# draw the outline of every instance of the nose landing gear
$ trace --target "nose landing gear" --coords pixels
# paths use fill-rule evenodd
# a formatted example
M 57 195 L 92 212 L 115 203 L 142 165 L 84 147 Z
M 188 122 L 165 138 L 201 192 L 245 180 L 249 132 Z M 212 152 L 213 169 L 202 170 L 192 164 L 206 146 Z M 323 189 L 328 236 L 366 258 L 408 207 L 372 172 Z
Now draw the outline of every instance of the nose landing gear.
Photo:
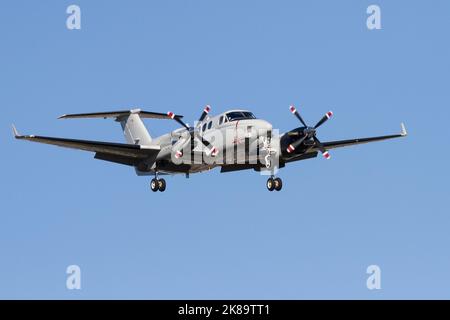
M 267 180 L 266 186 L 269 191 L 274 191 L 272 190 L 280 191 L 282 188 L 283 184 L 281 178 L 277 178 L 271 177 Z

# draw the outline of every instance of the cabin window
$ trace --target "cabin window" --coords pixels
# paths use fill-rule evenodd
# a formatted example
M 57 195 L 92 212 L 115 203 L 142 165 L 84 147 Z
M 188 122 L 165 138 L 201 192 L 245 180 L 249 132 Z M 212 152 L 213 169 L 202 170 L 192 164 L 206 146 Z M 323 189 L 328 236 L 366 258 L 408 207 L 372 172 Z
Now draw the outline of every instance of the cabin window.
M 212 125 L 212 121 L 211 120 L 208 124 L 208 129 L 211 129 Z
M 250 138 L 252 135 L 253 130 L 253 126 L 247 126 L 246 138 Z
M 207 126 L 207 123 L 205 123 L 204 125 L 203 123 L 202 130 L 203 131 L 205 131 Z

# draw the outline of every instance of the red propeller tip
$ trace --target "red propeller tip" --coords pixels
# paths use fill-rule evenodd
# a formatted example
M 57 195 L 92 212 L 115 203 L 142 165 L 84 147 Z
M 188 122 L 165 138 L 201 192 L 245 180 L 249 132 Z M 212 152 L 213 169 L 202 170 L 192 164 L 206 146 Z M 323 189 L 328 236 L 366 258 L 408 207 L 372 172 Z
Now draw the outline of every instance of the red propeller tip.
M 324 158 L 328 160 L 329 158 L 330 160 L 330 155 L 328 151 L 325 151 L 323 154 Z
M 326 113 L 326 117 L 329 119 L 333 116 L 333 112 L 331 111 L 330 111 Z
M 177 152 L 176 150 L 175 156 L 177 159 L 181 157 L 183 154 L 182 152 L 178 150 Z
M 214 158 L 219 152 L 219 150 L 215 147 L 213 147 L 211 151 L 211 154 Z
M 291 113 L 295 113 L 297 111 L 295 107 L 292 105 L 291 104 L 290 109 Z
M 288 154 L 289 153 L 292 153 L 295 149 L 292 145 L 289 145 L 287 149 Z
M 209 112 L 211 109 L 212 108 L 208 105 L 206 105 L 204 109 L 205 114 L 206 113 L 210 113 Z
M 167 114 L 171 119 L 174 119 L 175 118 L 175 114 L 174 113 L 169 111 Z

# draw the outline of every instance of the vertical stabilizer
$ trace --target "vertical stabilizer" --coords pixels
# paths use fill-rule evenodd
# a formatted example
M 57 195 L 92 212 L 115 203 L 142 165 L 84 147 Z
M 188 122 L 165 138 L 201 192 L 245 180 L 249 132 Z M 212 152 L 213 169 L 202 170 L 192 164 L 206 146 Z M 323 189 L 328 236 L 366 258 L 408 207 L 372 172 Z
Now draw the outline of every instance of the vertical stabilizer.
M 124 135 L 126 140 L 128 144 L 146 145 L 150 145 L 152 140 L 152 139 L 142 120 L 139 115 L 139 112 L 132 112 L 135 110 L 132 110 L 129 115 L 123 116 L 116 119 L 119 121 L 122 127 Z

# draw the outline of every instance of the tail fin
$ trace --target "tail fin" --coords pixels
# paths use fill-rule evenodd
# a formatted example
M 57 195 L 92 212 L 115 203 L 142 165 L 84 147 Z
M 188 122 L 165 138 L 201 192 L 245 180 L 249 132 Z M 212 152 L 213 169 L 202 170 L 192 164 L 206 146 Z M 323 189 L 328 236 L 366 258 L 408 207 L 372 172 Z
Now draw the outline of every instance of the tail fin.
M 145 126 L 138 113 L 131 112 L 130 114 L 116 118 L 116 121 L 119 121 L 123 130 L 124 135 L 127 143 L 131 144 L 142 145 L 150 145 L 152 140 L 151 136 Z
M 134 110 L 93 113 L 73 114 L 62 115 L 59 119 L 84 118 L 114 118 L 121 124 L 127 143 L 132 144 L 147 145 L 151 144 L 152 139 L 141 118 L 170 119 L 172 119 L 167 114 L 163 113 L 149 112 L 138 109 L 132 109 Z

